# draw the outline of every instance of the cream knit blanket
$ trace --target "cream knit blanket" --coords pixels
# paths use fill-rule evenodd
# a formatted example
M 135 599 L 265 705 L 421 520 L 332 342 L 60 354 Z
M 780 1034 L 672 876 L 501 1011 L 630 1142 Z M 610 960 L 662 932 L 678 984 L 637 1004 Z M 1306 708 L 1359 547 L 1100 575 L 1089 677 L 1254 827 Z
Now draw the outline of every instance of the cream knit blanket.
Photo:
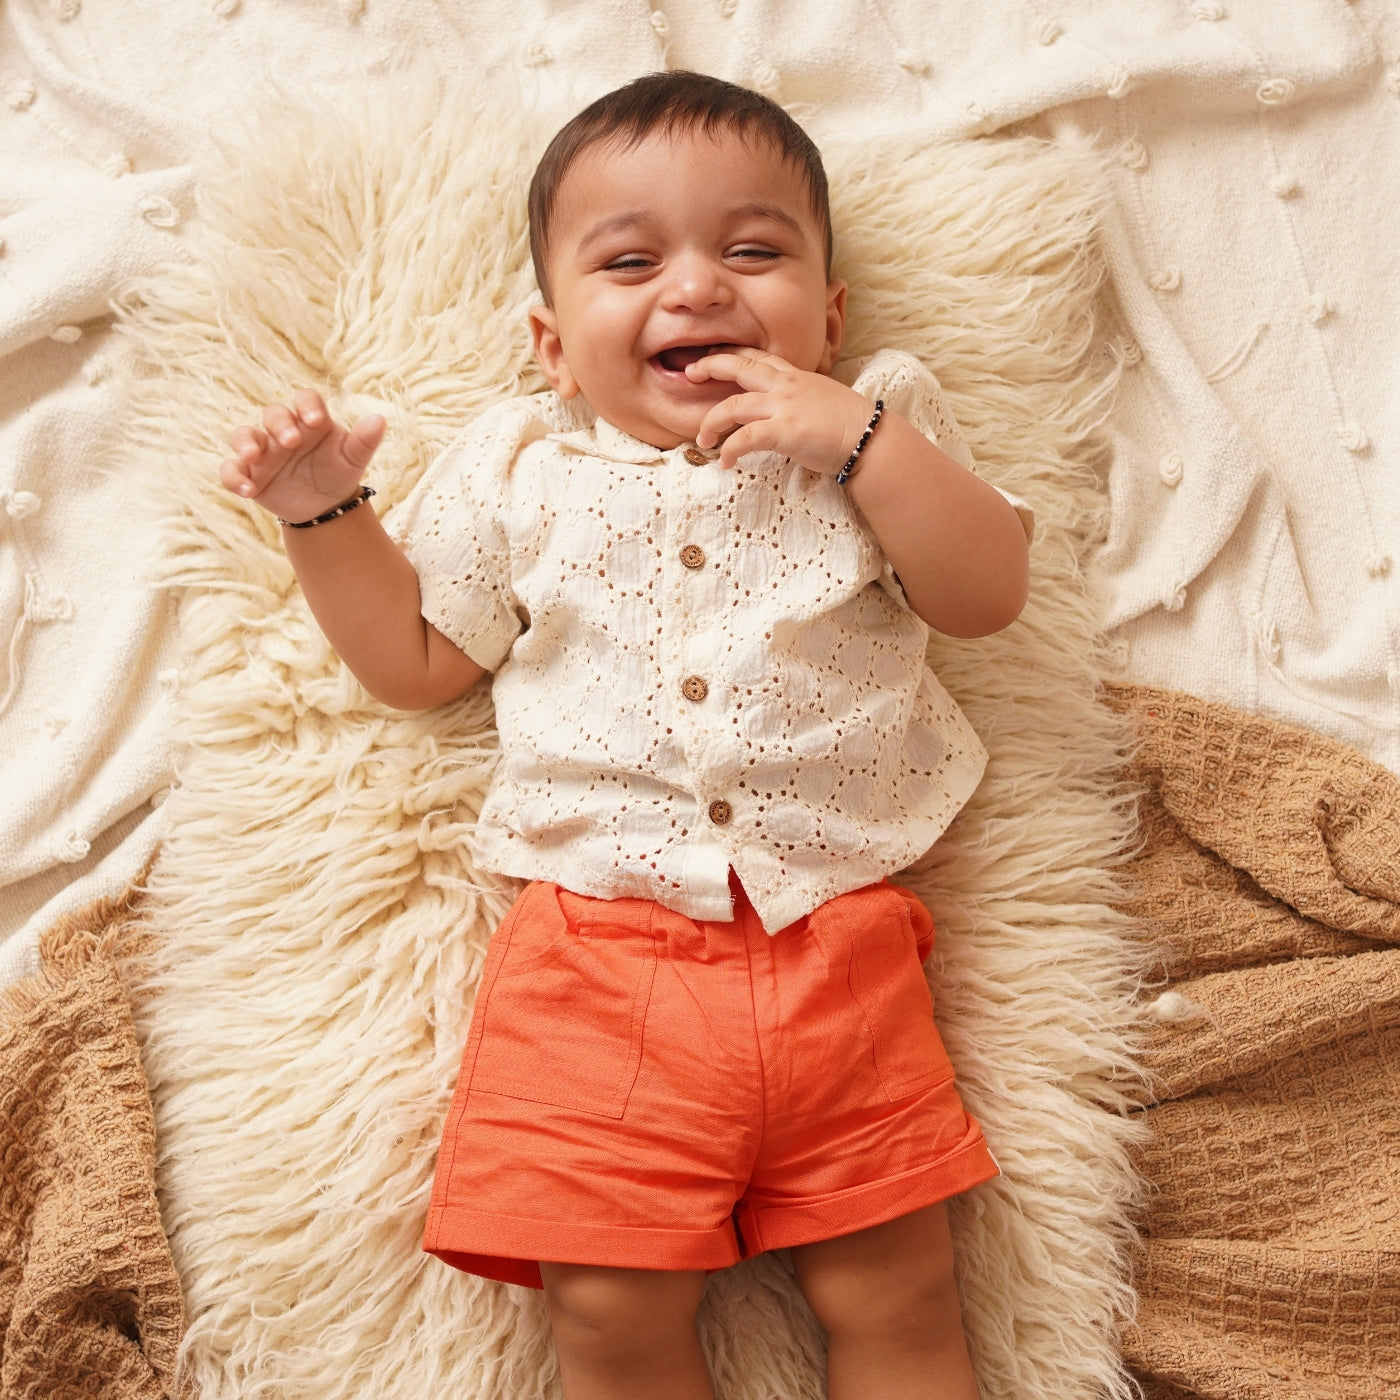
M 410 1400 L 450 1394 L 507 1399 L 558 1392 L 540 1295 L 456 1274 L 417 1252 L 433 1160 L 486 942 L 512 891 L 466 863 L 462 840 L 481 799 L 494 733 L 484 692 L 427 715 L 385 712 L 343 671 L 310 620 L 268 518 L 214 486 L 226 428 L 295 383 L 325 384 L 339 413 L 383 410 L 391 425 L 374 477 L 390 510 L 461 422 L 500 396 L 538 388 L 523 312 L 533 291 L 522 223 L 531 134 L 460 112 L 334 114 L 280 109 L 204 183 L 203 217 L 188 238 L 195 257 L 148 281 L 124 317 L 139 372 L 128 381 L 132 431 L 121 469 L 130 489 L 157 496 L 163 519 L 163 579 L 179 600 L 179 781 L 166 807 L 169 833 L 151 881 L 160 966 L 134 997 L 161 1143 L 157 1179 L 190 1317 L 184 1360 L 206 1400 L 275 1392 L 283 1400 Z M 849 355 L 899 343 L 933 366 L 985 472 L 1036 508 L 1033 598 L 1022 620 L 997 638 L 935 644 L 933 662 L 991 750 L 988 778 L 916 883 L 942 928 L 934 983 L 941 1022 L 969 1107 L 982 1121 L 1005 1176 L 955 1203 L 958 1256 L 969 1334 L 988 1400 L 1060 1400 L 1124 1394 L 1113 1316 L 1132 1302 L 1124 1271 L 1135 1077 L 1129 1054 L 1134 958 L 1107 868 L 1130 837 L 1130 811 L 1115 797 L 1122 722 L 1094 701 L 1102 643 L 1080 565 L 1104 518 L 1089 459 L 1116 365 L 1093 349 L 1097 188 L 1082 152 L 1023 140 L 829 149 L 841 272 L 853 281 Z M 779 1254 L 715 1276 L 701 1315 L 703 1335 L 724 1400 L 813 1400 L 822 1393 L 820 1337 Z
M 1113 338 L 1129 368 L 1109 426 L 1112 524 L 1096 565 L 1132 678 L 1187 688 L 1318 728 L 1400 769 L 1400 563 L 1393 524 L 1400 515 L 1400 405 L 1391 374 L 1400 285 L 1391 229 L 1400 199 L 1400 0 L 985 0 L 975 5 L 919 0 L 609 0 L 499 4 L 426 0 L 201 0 L 133 5 L 104 0 L 9 0 L 0 7 L 0 829 L 0 982 L 33 969 L 36 931 L 65 908 L 124 889 L 159 835 L 149 802 L 170 779 L 170 615 L 138 564 L 149 520 L 107 465 L 122 433 L 108 298 L 121 282 L 185 251 L 197 162 L 233 118 L 265 107 L 268 87 L 396 110 L 437 75 L 458 92 L 560 120 L 605 89 L 658 66 L 691 66 L 764 89 L 792 108 L 822 144 L 885 134 L 918 151 L 931 139 L 978 137 L 1034 117 L 1089 132 L 1112 162 L 1108 257 L 1123 324 Z

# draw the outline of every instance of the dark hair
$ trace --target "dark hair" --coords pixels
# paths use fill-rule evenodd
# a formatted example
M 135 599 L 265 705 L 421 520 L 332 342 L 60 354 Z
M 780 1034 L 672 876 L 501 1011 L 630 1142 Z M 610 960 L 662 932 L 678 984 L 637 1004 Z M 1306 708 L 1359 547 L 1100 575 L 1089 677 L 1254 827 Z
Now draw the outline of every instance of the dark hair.
M 779 105 L 763 95 L 711 76 L 687 71 L 666 71 L 645 75 L 601 97 L 569 121 L 552 139 L 532 176 L 528 206 L 531 251 L 537 282 L 547 303 L 551 298 L 546 269 L 550 227 L 562 179 L 582 152 L 599 142 L 613 142 L 623 150 L 637 145 L 655 131 L 688 133 L 730 131 L 746 139 L 769 142 L 804 179 L 812 211 L 822 225 L 828 274 L 833 253 L 827 179 L 820 155 L 810 137 Z

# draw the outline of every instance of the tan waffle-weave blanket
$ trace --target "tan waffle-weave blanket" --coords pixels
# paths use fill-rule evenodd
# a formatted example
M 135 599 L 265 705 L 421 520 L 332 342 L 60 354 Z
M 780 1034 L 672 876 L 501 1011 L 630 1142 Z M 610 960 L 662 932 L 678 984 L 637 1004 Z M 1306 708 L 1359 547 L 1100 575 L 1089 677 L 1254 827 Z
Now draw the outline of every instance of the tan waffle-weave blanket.
M 0 1001 L 0 1400 L 163 1400 L 171 1394 L 183 1318 L 181 1292 L 154 1193 L 154 1118 L 117 959 L 137 949 L 135 923 L 128 904 L 107 902 L 53 927 L 41 943 L 42 973 L 8 989 Z
M 1133 713 L 1140 739 L 1136 774 L 1145 785 L 1143 841 L 1132 908 L 1158 940 L 1167 987 L 1154 1002 L 1159 1025 L 1148 1058 L 1156 1077 L 1154 1105 L 1143 1115 L 1155 1131 L 1141 1163 L 1154 1188 L 1145 1219 L 1139 1315 L 1125 1335 L 1125 1352 L 1153 1400 L 1371 1400 L 1400 1394 L 1400 947 L 1400 779 L 1355 751 L 1308 731 L 1173 692 L 1135 687 L 1116 690 L 1115 703 Z

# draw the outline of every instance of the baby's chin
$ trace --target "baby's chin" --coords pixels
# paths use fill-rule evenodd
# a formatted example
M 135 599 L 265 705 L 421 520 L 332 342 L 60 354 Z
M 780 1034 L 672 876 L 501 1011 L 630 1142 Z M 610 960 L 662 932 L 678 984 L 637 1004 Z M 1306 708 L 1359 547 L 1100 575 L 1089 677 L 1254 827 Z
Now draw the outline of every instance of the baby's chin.
M 669 425 L 641 423 L 631 427 L 620 425 L 627 432 L 641 441 L 664 451 L 695 441 L 696 435 L 699 431 L 703 416 L 698 416 L 693 426 L 686 432 Z
M 667 450 L 694 441 L 713 403 L 703 402 L 693 405 L 676 405 L 671 411 L 654 415 L 595 408 L 597 416 L 622 431 L 658 449 Z M 733 391 L 731 387 L 727 392 L 718 394 L 712 402 L 719 402 Z

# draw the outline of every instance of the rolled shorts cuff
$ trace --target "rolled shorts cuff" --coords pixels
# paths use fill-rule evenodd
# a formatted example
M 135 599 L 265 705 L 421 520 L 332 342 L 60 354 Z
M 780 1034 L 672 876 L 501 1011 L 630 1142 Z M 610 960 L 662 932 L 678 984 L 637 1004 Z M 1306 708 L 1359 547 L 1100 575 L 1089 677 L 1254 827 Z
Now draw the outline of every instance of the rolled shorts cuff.
M 715 1229 L 697 1231 L 600 1225 L 577 1221 L 564 1222 L 487 1213 L 431 1210 L 423 1248 L 454 1267 L 497 1280 L 542 1289 L 539 1261 L 657 1270 L 719 1270 L 742 1259 L 731 1221 Z
M 945 1157 L 897 1175 L 785 1206 L 765 1206 L 741 1202 L 734 1221 L 741 1234 L 745 1259 L 769 1250 L 796 1246 L 834 1238 L 889 1221 L 900 1216 L 947 1199 L 1001 1174 L 978 1126 L 974 1124 L 967 1139 Z

